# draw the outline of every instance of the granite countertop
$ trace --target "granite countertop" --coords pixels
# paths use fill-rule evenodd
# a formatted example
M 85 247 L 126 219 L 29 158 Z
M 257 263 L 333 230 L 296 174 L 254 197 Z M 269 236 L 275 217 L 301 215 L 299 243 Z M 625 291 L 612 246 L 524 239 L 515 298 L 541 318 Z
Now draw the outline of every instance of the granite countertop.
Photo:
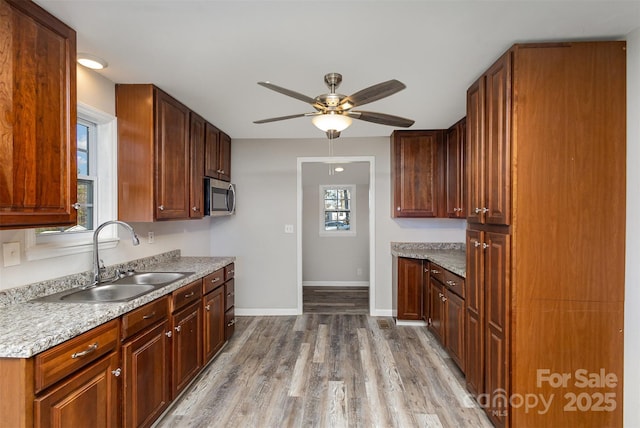
M 0 357 L 19 358 L 28 358 L 43 351 L 105 323 L 213 272 L 235 261 L 235 257 L 180 257 L 179 252 L 175 251 L 159 257 L 154 257 L 110 267 L 110 269 L 133 266 L 136 271 L 195 272 L 187 277 L 135 299 L 126 302 L 104 303 L 65 303 L 34 301 L 19 301 L 18 294 L 25 295 L 31 299 L 45 295 L 34 291 L 42 288 L 41 283 L 19 288 L 23 291 L 16 289 L 3 291 L 0 301 L 0 323 Z M 44 282 L 50 285 L 47 294 L 71 288 L 88 273 L 79 274 Z
M 432 243 L 410 242 L 391 242 L 391 252 L 394 256 L 418 259 L 427 259 L 454 273 L 466 278 L 466 257 L 465 244 L 461 243 Z

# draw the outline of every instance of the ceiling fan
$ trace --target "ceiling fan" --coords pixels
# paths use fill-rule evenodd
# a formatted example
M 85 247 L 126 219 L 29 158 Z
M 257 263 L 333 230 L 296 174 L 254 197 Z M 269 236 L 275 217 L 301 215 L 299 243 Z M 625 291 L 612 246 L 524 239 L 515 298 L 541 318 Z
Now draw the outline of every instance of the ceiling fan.
M 392 95 L 406 88 L 402 82 L 393 79 L 368 87 L 348 96 L 335 93 L 342 80 L 342 75 L 338 73 L 329 73 L 324 76 L 324 81 L 331 92 L 312 98 L 294 91 L 275 85 L 269 82 L 258 82 L 259 85 L 310 104 L 317 111 L 308 113 L 302 113 L 254 121 L 253 123 L 259 124 L 301 117 L 312 117 L 312 122 L 315 126 L 324 131 L 329 139 L 339 138 L 341 132 L 351 124 L 352 118 L 379 124 L 400 127 L 409 127 L 414 124 L 413 120 L 387 114 L 367 111 L 356 111 L 351 109 Z

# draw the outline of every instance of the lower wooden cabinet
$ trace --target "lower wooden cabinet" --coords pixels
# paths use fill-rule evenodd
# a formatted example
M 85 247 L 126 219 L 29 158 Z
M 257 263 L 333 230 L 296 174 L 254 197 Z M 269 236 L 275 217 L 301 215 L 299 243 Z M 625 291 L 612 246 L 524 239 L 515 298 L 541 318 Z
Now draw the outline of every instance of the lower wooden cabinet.
M 172 361 L 172 398 L 177 397 L 182 391 L 199 372 L 202 366 L 202 332 L 201 328 L 202 324 L 201 315 L 202 311 L 201 302 L 198 301 L 173 314 Z
M 235 330 L 235 323 L 236 323 L 234 306 L 235 304 L 235 282 L 233 277 L 225 282 L 225 340 L 229 340 L 232 336 Z
M 463 372 L 465 371 L 465 351 L 464 300 L 448 290 L 445 290 L 444 297 L 445 330 L 445 339 L 446 347 L 453 359 Z
M 225 288 L 221 285 L 203 297 L 203 342 L 202 346 L 203 356 L 203 364 L 206 364 L 222 347 L 225 341 Z
M 397 318 L 400 320 L 419 320 L 423 319 L 422 297 L 423 271 L 423 260 L 417 259 L 398 257 L 397 262 Z
M 123 427 L 148 427 L 158 418 L 171 402 L 170 377 L 170 337 L 171 333 L 169 322 L 166 318 L 163 322 L 152 327 L 137 336 L 132 340 L 124 343 L 122 347 L 123 359 L 123 381 L 124 385 L 123 398 Z
M 440 342 L 444 343 L 445 334 L 444 329 L 445 314 L 444 303 L 442 299 L 444 295 L 444 286 L 432 277 L 429 281 L 429 300 L 430 316 L 429 329 Z
M 34 404 L 35 419 L 34 426 L 40 428 L 87 427 L 106 428 L 118 426 L 118 395 L 119 355 L 116 351 L 92 364 L 61 382 L 43 395 L 35 399 Z

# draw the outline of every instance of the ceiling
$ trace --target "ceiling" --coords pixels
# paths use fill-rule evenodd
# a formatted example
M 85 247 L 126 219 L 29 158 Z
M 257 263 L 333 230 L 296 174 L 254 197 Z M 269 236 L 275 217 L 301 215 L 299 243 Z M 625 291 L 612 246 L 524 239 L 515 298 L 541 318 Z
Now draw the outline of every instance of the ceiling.
M 388 98 L 371 103 L 361 109 L 396 115 L 416 120 L 412 129 L 446 128 L 465 115 L 465 95 L 467 87 L 513 43 L 538 41 L 620 39 L 640 26 L 640 1 L 359 1 L 355 0 L 321 1 L 109 0 L 35 0 L 43 7 L 77 31 L 78 52 L 87 52 L 103 58 L 110 64 L 101 74 L 116 83 L 154 83 L 235 138 L 324 138 L 324 133 L 313 126 L 308 117 L 257 125 L 251 122 L 259 119 L 314 111 L 310 105 L 259 86 L 256 82 L 265 80 L 312 97 L 328 92 L 323 80 L 325 73 L 338 72 L 344 76 L 338 92 L 347 95 L 374 84 L 395 78 L 406 84 L 406 89 Z M 355 120 L 350 128 L 342 132 L 342 137 L 389 136 L 391 127 Z

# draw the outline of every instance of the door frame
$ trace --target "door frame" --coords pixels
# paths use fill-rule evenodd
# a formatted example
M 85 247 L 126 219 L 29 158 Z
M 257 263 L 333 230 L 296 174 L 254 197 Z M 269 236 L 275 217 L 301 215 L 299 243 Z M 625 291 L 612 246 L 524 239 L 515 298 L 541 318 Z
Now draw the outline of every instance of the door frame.
M 303 297 L 302 272 L 303 268 L 302 249 L 302 225 L 303 203 L 302 168 L 303 163 L 334 163 L 369 162 L 369 196 L 368 200 L 369 216 L 369 314 L 373 316 L 375 309 L 375 248 L 376 250 L 375 239 L 375 156 L 341 156 L 339 157 L 298 157 L 297 162 L 297 261 L 297 314 L 303 314 Z

